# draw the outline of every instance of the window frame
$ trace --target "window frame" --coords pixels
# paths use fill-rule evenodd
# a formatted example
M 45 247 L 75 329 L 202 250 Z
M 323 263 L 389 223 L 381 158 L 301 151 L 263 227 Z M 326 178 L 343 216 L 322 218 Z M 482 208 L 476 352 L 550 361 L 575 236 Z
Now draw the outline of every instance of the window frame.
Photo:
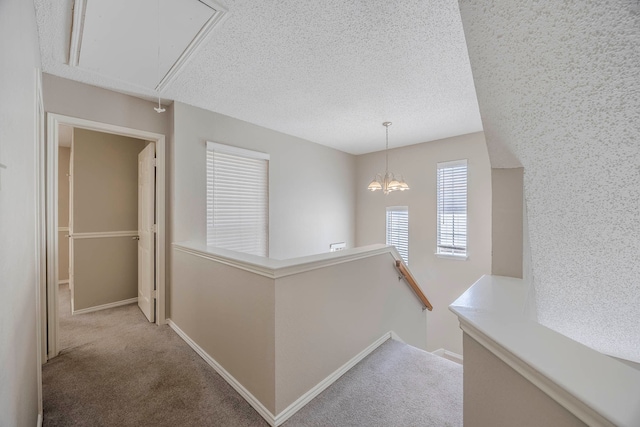
M 437 163 L 436 182 L 436 248 L 435 255 L 439 257 L 456 259 L 461 260 L 467 260 L 469 255 L 468 210 L 468 194 L 469 172 L 468 159 L 457 160 Z M 464 233 L 455 233 L 455 227 L 456 221 L 455 216 L 455 212 L 449 213 L 454 215 L 451 222 L 451 226 L 453 229 L 451 238 L 452 242 L 450 250 L 444 250 L 444 245 L 441 238 L 441 223 L 442 219 L 441 214 L 444 208 L 441 201 L 442 194 L 446 189 L 441 188 L 441 170 L 448 169 L 458 168 L 464 166 L 465 175 L 464 186 Z M 464 253 L 456 252 L 455 236 L 464 234 Z M 453 197 L 452 194 L 447 197 Z

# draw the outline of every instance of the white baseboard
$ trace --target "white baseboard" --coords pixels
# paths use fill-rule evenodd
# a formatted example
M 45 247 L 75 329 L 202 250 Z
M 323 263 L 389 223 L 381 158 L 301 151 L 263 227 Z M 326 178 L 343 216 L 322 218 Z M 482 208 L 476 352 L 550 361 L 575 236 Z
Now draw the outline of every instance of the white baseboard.
M 67 279 L 65 280 L 60 280 L 58 281 L 58 285 L 69 284 L 69 280 Z
M 203 359 L 229 384 L 264 418 L 271 426 L 276 426 L 276 417 L 254 396 L 238 381 L 196 343 L 170 319 L 167 320 L 168 325 Z
M 432 354 L 439 356 L 460 364 L 462 365 L 463 363 L 463 356 L 453 352 L 444 349 L 443 347 L 432 352 Z
M 39 412 L 37 420 L 37 426 L 35 427 L 42 427 L 43 421 L 43 414 Z
M 389 339 L 398 336 L 393 332 L 387 332 L 373 343 L 359 353 L 323 380 L 295 401 L 276 416 L 275 421 L 275 426 L 279 426 L 286 421 L 293 415 L 308 403 L 336 381 L 344 374 Z
M 295 401 L 276 416 L 275 416 L 254 396 L 238 381 L 196 343 L 170 319 L 167 319 L 167 323 L 178 335 L 240 394 L 271 426 L 276 427 L 282 424 L 354 366 L 386 341 L 391 338 L 399 340 L 399 337 L 393 332 L 386 333 L 331 374 Z
M 117 307 L 134 303 L 138 301 L 138 297 L 134 297 L 129 299 L 115 302 L 101 305 L 87 308 L 78 310 L 72 310 L 72 315 L 84 314 L 88 313 L 102 310 Z

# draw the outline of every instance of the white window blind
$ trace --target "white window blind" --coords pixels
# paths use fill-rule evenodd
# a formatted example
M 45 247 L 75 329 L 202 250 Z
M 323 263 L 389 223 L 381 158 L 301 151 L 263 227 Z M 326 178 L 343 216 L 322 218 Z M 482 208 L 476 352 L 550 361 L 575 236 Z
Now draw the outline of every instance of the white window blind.
M 437 167 L 437 254 L 460 256 L 466 256 L 467 252 L 467 159 L 453 162 L 439 163 Z
M 405 264 L 408 264 L 408 257 L 409 253 L 408 242 L 408 206 L 395 206 L 386 208 L 386 244 L 389 245 L 395 246 L 398 252 L 401 256 Z
M 206 208 L 207 224 L 207 245 L 268 257 L 268 154 L 253 151 L 211 142 L 207 142 L 206 165 L 206 180 L 207 200 Z

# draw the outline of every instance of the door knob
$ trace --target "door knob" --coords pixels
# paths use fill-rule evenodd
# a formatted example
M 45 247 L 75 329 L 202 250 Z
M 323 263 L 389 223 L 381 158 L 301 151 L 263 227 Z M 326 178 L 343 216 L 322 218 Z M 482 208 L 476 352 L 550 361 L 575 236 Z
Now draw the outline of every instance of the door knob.
M 132 240 L 140 240 L 140 237 L 139 236 L 136 236 L 132 237 Z

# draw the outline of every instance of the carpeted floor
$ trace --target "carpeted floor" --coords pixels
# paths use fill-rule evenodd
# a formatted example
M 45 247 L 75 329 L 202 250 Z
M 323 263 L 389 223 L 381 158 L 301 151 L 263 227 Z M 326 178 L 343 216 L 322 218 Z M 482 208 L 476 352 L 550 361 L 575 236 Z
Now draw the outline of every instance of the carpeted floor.
M 61 288 L 61 309 L 65 314 L 60 316 L 61 354 L 43 366 L 44 426 L 265 426 L 269 425 L 223 379 L 168 327 L 149 324 L 135 304 L 71 317 L 67 289 L 64 284 Z M 389 340 L 342 377 L 285 423 L 284 427 L 317 426 L 462 426 L 462 366 L 395 341 Z
M 445 427 L 462 426 L 462 366 L 456 363 L 393 340 L 388 340 L 283 424 L 284 427 L 365 426 L 422 426 Z

